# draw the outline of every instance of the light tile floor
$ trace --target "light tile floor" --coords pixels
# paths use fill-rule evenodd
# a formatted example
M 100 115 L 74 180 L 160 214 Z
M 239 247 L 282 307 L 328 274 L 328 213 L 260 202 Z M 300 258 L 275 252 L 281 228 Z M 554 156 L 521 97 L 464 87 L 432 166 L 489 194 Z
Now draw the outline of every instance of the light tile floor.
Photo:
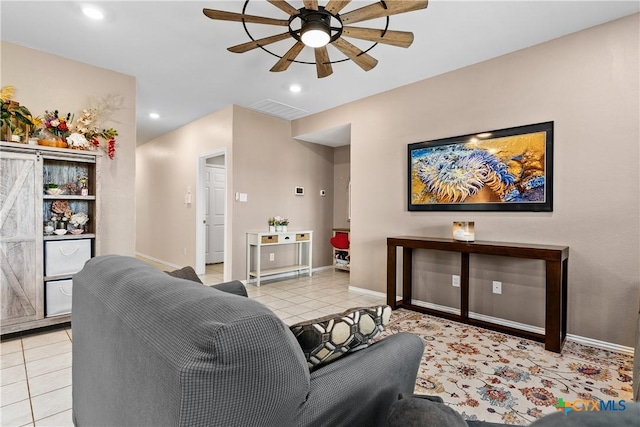
M 71 401 L 71 359 L 72 330 L 67 327 L 43 332 L 26 334 L 0 342 L 1 379 L 0 406 L 0 426 L 72 426 Z M 259 288 L 251 284 L 247 286 L 249 297 L 259 301 L 271 308 L 286 324 L 291 324 L 343 311 L 348 308 L 386 303 L 383 298 L 349 291 L 349 273 L 342 271 L 329 270 L 316 271 L 312 277 L 301 276 L 288 279 L 268 282 L 263 281 Z M 214 284 L 222 281 L 223 264 L 207 266 L 207 272 L 200 277 L 205 284 Z M 164 270 L 174 269 L 146 260 Z

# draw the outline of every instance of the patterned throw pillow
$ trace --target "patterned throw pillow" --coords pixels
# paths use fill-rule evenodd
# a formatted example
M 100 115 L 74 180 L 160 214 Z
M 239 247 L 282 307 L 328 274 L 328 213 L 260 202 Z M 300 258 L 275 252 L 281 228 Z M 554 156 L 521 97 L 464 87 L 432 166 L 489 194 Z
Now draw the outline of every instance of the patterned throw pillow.
M 388 324 L 392 309 L 387 305 L 367 308 L 353 308 L 339 314 L 331 315 L 316 319 L 295 324 L 289 327 L 298 341 L 308 362 L 309 369 L 313 370 L 346 354 L 368 347 L 374 338 L 378 336 L 383 330 L 385 325 Z

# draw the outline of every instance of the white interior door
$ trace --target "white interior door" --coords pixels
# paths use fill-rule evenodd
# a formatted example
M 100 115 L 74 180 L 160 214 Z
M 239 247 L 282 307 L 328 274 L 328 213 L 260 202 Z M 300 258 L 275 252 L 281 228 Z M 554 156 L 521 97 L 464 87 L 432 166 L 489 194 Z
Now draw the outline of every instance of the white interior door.
M 206 243 L 205 260 L 206 264 L 216 263 L 220 263 L 224 261 L 224 250 L 225 198 L 226 176 L 225 166 L 217 165 L 207 165 L 205 176 L 205 193 L 207 197 L 205 216 Z

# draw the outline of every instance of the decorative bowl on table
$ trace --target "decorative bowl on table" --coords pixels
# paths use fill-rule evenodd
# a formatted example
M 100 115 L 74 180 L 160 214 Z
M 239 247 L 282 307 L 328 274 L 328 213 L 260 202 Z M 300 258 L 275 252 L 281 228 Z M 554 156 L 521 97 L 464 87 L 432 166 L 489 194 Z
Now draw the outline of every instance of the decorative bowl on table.
M 74 229 L 70 230 L 70 233 L 74 235 L 78 235 L 83 233 L 85 231 L 82 229 Z
M 64 190 L 60 188 L 50 188 L 46 190 L 46 194 L 49 195 L 60 195 L 64 193 Z
M 65 229 L 55 229 L 54 232 L 56 235 L 63 235 L 67 233 L 67 230 Z

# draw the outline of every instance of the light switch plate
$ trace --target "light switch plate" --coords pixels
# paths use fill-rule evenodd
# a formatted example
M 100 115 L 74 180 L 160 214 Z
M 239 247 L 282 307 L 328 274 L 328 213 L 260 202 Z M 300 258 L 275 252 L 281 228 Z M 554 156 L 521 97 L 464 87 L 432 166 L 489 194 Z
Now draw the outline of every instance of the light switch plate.
M 452 286 L 455 287 L 460 287 L 460 276 L 458 275 L 452 275 Z

